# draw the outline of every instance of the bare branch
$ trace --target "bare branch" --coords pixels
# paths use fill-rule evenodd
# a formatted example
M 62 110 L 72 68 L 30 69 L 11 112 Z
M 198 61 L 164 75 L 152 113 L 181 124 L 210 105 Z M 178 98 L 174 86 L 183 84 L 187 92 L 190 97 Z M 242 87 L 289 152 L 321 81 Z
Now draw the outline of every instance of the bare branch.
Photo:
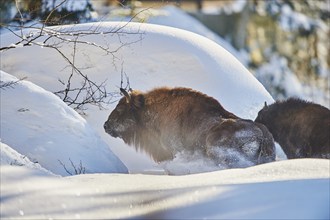
M 51 16 L 60 6 L 64 4 L 67 0 L 63 0 L 63 1 L 53 8 L 46 18 L 43 24 L 44 24 L 42 30 L 44 28 Z
M 69 175 L 73 175 L 66 167 L 64 163 L 63 163 L 59 160 L 58 160 L 61 165 L 62 165 L 65 170 Z
M 20 16 L 20 21 L 22 27 L 23 25 L 23 16 L 18 5 L 18 1 L 16 0 L 15 1 L 15 5 L 18 12 Z M 21 28 L 21 36 L 23 36 L 23 31 Z
M 26 77 L 13 81 L 6 82 L 0 81 L 0 89 L 5 90 L 5 89 L 9 88 L 13 89 L 15 85 L 16 85 L 21 81 L 26 79 Z
M 62 161 L 58 160 L 59 162 L 63 167 L 66 172 L 70 175 L 74 175 L 85 174 L 86 170 L 86 168 L 82 166 L 82 162 L 81 159 L 78 165 L 75 165 L 71 159 L 69 158 L 70 163 L 74 171 L 74 173 L 69 171 L 68 169 Z
M 101 23 L 93 25 L 89 28 L 84 30 L 75 29 L 74 26 L 71 30 L 67 28 L 63 29 L 61 27 L 49 28 L 45 26 L 49 23 L 52 16 L 59 7 L 64 4 L 67 0 L 63 0 L 56 6 L 51 11 L 41 25 L 24 25 L 23 18 L 21 14 L 21 25 L 13 25 L 5 27 L 18 39 L 15 43 L 0 48 L 1 53 L 18 47 L 35 46 L 54 50 L 61 56 L 71 69 L 66 79 L 58 79 L 59 83 L 65 87 L 61 90 L 53 92 L 70 106 L 76 110 L 83 114 L 87 104 L 98 106 L 102 110 L 106 104 L 111 103 L 111 98 L 117 94 L 107 92 L 106 87 L 106 80 L 100 83 L 93 81 L 87 74 L 83 72 L 83 69 L 77 66 L 76 60 L 78 53 L 77 48 L 81 45 L 86 45 L 98 49 L 107 55 L 112 56 L 113 64 L 116 58 L 116 53 L 125 47 L 138 42 L 142 40 L 144 33 L 138 29 L 134 32 L 127 32 L 125 28 L 139 13 L 143 13 L 147 8 L 134 15 L 129 21 L 120 26 L 114 28 L 104 29 Z M 84 37 L 95 35 L 107 36 L 117 34 L 120 45 L 113 48 L 110 42 L 106 42 L 102 45 L 95 42 L 90 42 L 84 39 Z M 140 37 L 130 41 L 123 41 L 122 35 L 134 34 Z M 62 49 L 62 45 L 73 45 L 71 55 L 67 55 Z M 126 77 L 126 85 L 125 89 L 131 90 L 129 79 L 126 73 L 124 73 L 122 68 L 122 78 Z M 73 86 L 73 79 L 76 83 L 76 79 L 80 80 L 80 86 Z M 20 34 L 13 29 L 20 29 Z

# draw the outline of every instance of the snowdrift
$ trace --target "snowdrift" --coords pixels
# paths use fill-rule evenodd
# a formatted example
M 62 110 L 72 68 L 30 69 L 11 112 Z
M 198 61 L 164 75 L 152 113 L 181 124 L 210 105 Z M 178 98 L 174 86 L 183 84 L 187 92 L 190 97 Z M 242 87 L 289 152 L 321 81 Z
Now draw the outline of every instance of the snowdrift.
M 55 175 L 41 166 L 40 164 L 31 162 L 29 158 L 26 157 L 26 156 L 19 153 L 12 148 L 5 144 L 0 142 L 0 153 L 1 157 L 0 158 L 1 166 L 5 165 L 18 166 L 22 166 L 35 170 L 42 171 L 40 172 L 46 174 L 51 175 Z
M 156 167 L 160 173 L 164 172 L 145 155 L 137 153 L 119 140 L 112 138 L 104 132 L 102 126 L 108 115 L 115 106 L 115 102 L 106 106 L 109 110 L 102 110 L 88 105 L 86 120 L 76 113 L 51 92 L 63 89 L 63 85 L 59 81 L 66 81 L 71 72 L 62 56 L 52 49 L 40 46 L 11 49 L 1 54 L 1 69 L 18 77 L 27 76 L 29 81 L 19 82 L 15 87 L 1 90 L 1 178 L 0 196 L 1 204 L 0 218 L 37 219 L 110 219 L 125 218 L 148 219 L 296 219 L 329 219 L 330 191 L 330 160 L 312 159 L 287 160 L 241 169 L 235 169 L 180 176 L 171 176 L 136 174 L 106 174 L 106 172 L 128 172 L 125 167 L 108 147 L 125 163 L 131 172 L 155 172 Z M 70 33 L 66 37 L 77 31 L 98 32 L 98 34 L 86 34 L 78 39 L 86 43 L 76 44 L 76 65 L 97 82 L 103 82 L 107 79 L 107 91 L 118 91 L 122 71 L 128 74 L 132 88 L 145 91 L 158 86 L 184 86 L 191 87 L 218 99 L 226 109 L 242 117 L 254 119 L 264 102 L 273 103 L 272 98 L 261 85 L 231 54 L 215 43 L 195 34 L 177 29 L 159 26 L 130 23 L 114 23 L 110 22 L 58 27 L 53 27 Z M 198 158 L 191 162 L 177 158 L 179 164 L 165 164 L 173 170 L 180 170 L 184 173 L 190 173 L 194 167 L 199 171 L 207 171 L 207 161 L 202 161 Z M 76 166 L 81 161 L 87 172 L 105 172 L 101 174 L 88 174 L 63 177 L 52 175 L 45 168 L 56 174 L 68 175 L 58 161 L 62 161 L 71 170 L 69 158 Z M 65 55 L 72 58 L 74 45 L 71 41 L 57 44 Z M 17 40 L 11 34 L 1 35 L 1 46 L 14 44 Z M 13 81 L 18 79 L 1 71 L 1 81 Z M 95 45 L 103 46 L 114 53 L 107 53 Z M 88 125 L 90 124 L 97 130 L 98 134 Z M 80 85 L 80 80 L 71 83 Z M 46 39 L 39 39 L 41 43 Z
M 273 99 L 260 83 L 252 75 L 236 58 L 223 48 L 209 39 L 187 31 L 163 26 L 147 24 L 118 22 L 104 22 L 69 26 L 53 27 L 59 31 L 68 33 L 66 42 L 47 40 L 48 44 L 56 43 L 63 54 L 72 60 L 73 48 L 76 47 L 75 64 L 94 81 L 99 83 L 107 80 L 107 91 L 118 93 L 121 79 L 121 72 L 125 72 L 129 78 L 132 88 L 144 91 L 161 86 L 183 86 L 193 88 L 216 98 L 225 108 L 241 117 L 254 119 L 265 102 L 272 103 Z M 65 88 L 59 81 L 59 79 L 65 82 L 72 71 L 62 56 L 52 49 L 40 46 L 30 46 L 28 47 L 11 49 L 2 54 L 2 69 L 18 77 L 27 76 L 30 81 L 50 91 L 58 91 Z M 140 172 L 144 170 L 154 169 L 158 165 L 151 161 L 149 157 L 135 151 L 127 146 L 120 140 L 111 138 L 103 131 L 103 124 L 114 107 L 118 98 L 113 98 L 114 103 L 107 106 L 108 111 L 102 111 L 92 106 L 88 106 L 86 119 L 98 132 L 109 145 L 114 153 L 124 162 L 131 172 Z M 9 33 L 2 36 L 1 46 L 10 45 L 18 40 Z M 74 38 L 73 34 L 78 32 L 84 33 L 78 40 L 84 42 L 75 45 L 71 42 Z M 79 86 L 81 81 L 77 81 L 72 83 Z M 97 46 L 107 48 L 108 53 Z M 46 37 L 38 39 L 41 44 Z
M 38 163 L 46 169 L 56 174 L 65 176 L 70 174 L 64 169 L 64 165 L 70 173 L 75 174 L 74 167 L 84 169 L 85 173 L 116 172 L 128 172 L 125 166 L 111 151 L 95 132 L 79 114 L 69 107 L 53 94 L 28 81 L 21 81 L 9 88 L 1 89 L 1 141 L 9 145 L 21 154 L 25 155 L 34 163 Z M 1 81 L 5 83 L 18 81 L 18 79 L 2 71 L 0 71 Z M 6 145 L 1 146 L 1 162 L 9 151 L 5 151 Z M 28 164 L 32 163 L 27 161 Z
M 227 170 L 183 176 L 161 176 L 134 174 L 93 174 L 64 177 L 42 176 L 39 171 L 34 171 L 23 167 L 3 166 L 1 170 L 1 217 L 5 218 L 34 219 L 117 219 L 121 218 L 146 219 L 329 219 L 329 199 L 330 187 L 329 160 L 315 159 L 298 159 L 278 162 L 242 169 Z

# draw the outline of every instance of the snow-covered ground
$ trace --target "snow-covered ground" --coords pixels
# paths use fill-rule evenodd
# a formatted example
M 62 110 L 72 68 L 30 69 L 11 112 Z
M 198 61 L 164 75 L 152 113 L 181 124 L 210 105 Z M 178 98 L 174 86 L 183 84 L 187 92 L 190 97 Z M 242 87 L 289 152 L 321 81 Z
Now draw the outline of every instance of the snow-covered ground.
M 120 33 L 110 34 L 90 34 L 78 39 L 82 41 L 94 42 L 100 45 L 109 45 L 110 50 L 117 50 L 113 55 L 107 55 L 97 47 L 87 44 L 78 44 L 75 62 L 77 66 L 95 82 L 102 82 L 108 79 L 106 90 L 119 92 L 121 74 L 122 70 L 128 75 L 132 88 L 144 91 L 160 86 L 183 86 L 193 88 L 218 99 L 226 109 L 244 118 L 254 119 L 265 102 L 272 103 L 273 99 L 264 88 L 236 58 L 217 44 L 199 35 L 178 29 L 162 26 L 133 23 L 105 23 L 82 24 L 82 25 L 62 27 L 61 31 L 73 32 L 77 30 L 104 33 L 108 30 L 114 30 L 122 26 Z M 2 70 L 19 77 L 25 76 L 32 82 L 50 91 L 57 91 L 65 88 L 58 80 L 66 81 L 71 72 L 65 60 L 54 50 L 37 46 L 11 49 L 2 54 Z M 108 144 L 116 155 L 121 159 L 131 172 L 139 172 L 152 169 L 160 166 L 141 153 L 137 153 L 126 145 L 120 140 L 112 138 L 104 132 L 103 125 L 112 109 L 116 106 L 116 102 L 109 105 L 107 110 L 100 111 L 96 106 L 88 106 L 85 118 Z M 65 42 L 59 45 L 62 52 L 70 57 L 73 52 L 73 45 Z M 15 41 L 11 34 L 2 36 L 2 45 L 9 45 Z M 80 79 L 72 84 L 80 85 Z M 26 59 L 33 53 L 33 59 Z M 126 32 L 135 34 L 124 34 Z M 122 47 L 123 43 L 128 45 Z
M 171 169 L 172 173 L 185 166 L 185 173 L 202 172 L 206 165 L 201 160 L 191 161 L 178 160 L 171 164 L 156 164 L 142 152 L 137 152 L 118 139 L 114 139 L 104 132 L 103 123 L 117 102 L 109 104 L 106 111 L 93 106 L 87 106 L 85 119 L 73 111 L 51 92 L 58 91 L 64 87 L 58 80 L 66 81 L 71 72 L 68 64 L 58 52 L 44 46 L 19 47 L 3 52 L 1 58 L 1 81 L 6 82 L 17 79 L 12 77 L 27 77 L 27 81 L 23 81 L 1 91 L 1 218 L 52 219 L 142 218 L 231 219 L 270 219 L 329 218 L 330 161 L 319 159 L 286 160 L 243 169 L 224 170 L 199 174 L 176 176 L 136 174 L 115 174 L 110 172 L 126 172 L 125 168 L 118 158 L 123 162 L 131 173 L 164 173 L 163 169 Z M 75 64 L 95 82 L 102 82 L 107 79 L 107 91 L 118 92 L 122 70 L 128 75 L 132 88 L 144 91 L 160 86 L 182 86 L 191 87 L 218 99 L 225 108 L 244 118 L 254 119 L 266 100 L 269 104 L 274 101 L 264 88 L 234 56 L 217 44 L 202 36 L 178 29 L 154 25 L 105 22 L 62 27 L 58 30 L 74 33 L 79 30 L 98 34 L 87 34 L 78 39 L 86 43 L 75 44 L 71 42 L 56 44 L 67 57 L 72 58 L 73 48 L 76 47 Z M 102 174 L 88 174 L 69 177 L 56 176 L 50 173 L 68 175 L 59 160 L 72 169 L 70 158 L 76 168 L 83 167 L 90 173 L 103 172 Z M 18 40 L 11 34 L 1 35 L 1 46 L 8 46 Z M 115 52 L 109 55 L 96 44 Z M 38 39 L 39 44 L 43 42 L 48 36 Z M 110 30 L 118 30 L 117 33 L 106 34 Z M 71 82 L 75 85 L 80 85 L 80 80 Z M 73 39 L 71 34 L 61 37 Z M 51 38 L 47 43 L 53 43 Z
M 142 21 L 146 23 L 154 24 L 172 27 L 192 32 L 205 37 L 215 42 L 227 50 L 233 55 L 245 66 L 247 66 L 249 61 L 247 55 L 245 51 L 238 51 L 229 43 L 217 34 L 213 32 L 199 21 L 188 14 L 179 8 L 174 6 L 166 6 L 159 9 L 153 9 L 151 8 L 147 10 L 141 9 L 137 13 L 135 20 Z M 128 15 L 130 15 L 130 10 L 121 8 L 115 8 L 111 10 L 111 14 L 107 16 L 107 20 L 114 21 L 128 21 L 132 18 Z M 127 15 L 129 16 L 122 16 Z
M 68 174 L 64 168 L 64 165 L 70 173 L 75 174 L 74 167 L 84 169 L 85 173 L 123 172 L 127 173 L 128 171 L 124 164 L 113 154 L 107 145 L 78 113 L 64 103 L 60 98 L 53 94 L 28 81 L 21 81 L 11 88 L 1 89 L 1 142 L 5 143 L 12 147 L 21 154 L 25 155 L 30 160 L 35 163 L 39 163 L 43 167 L 56 174 L 64 176 Z M 18 79 L 0 70 L 1 81 L 4 83 L 17 81 Z
M 301 159 L 297 160 L 289 160 L 262 165 L 244 169 L 227 170 L 183 176 L 172 176 L 129 174 L 89 174 L 70 177 L 62 177 L 46 176 L 38 171 L 23 167 L 7 166 L 1 166 L 1 218 L 30 219 L 115 219 L 122 218 L 145 219 L 329 219 L 329 160 L 315 159 Z

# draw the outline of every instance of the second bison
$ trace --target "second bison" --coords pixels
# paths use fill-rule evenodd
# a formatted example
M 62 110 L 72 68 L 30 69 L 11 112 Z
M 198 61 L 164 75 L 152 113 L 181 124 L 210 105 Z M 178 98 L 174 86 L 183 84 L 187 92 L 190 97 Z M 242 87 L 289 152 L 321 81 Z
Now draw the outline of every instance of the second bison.
M 291 98 L 284 101 L 280 101 L 268 106 L 265 103 L 265 107 L 258 113 L 258 116 L 255 121 L 264 124 L 272 134 L 275 140 L 279 143 L 289 159 L 296 158 L 326 158 L 330 159 L 330 110 L 320 105 L 298 99 Z
M 224 109 L 218 101 L 213 98 L 188 88 L 158 88 L 146 93 L 134 91 L 130 92 L 120 89 L 125 96 L 119 102 L 117 106 L 111 113 L 104 125 L 105 131 L 112 136 L 122 138 L 127 144 L 135 146 L 136 150 L 144 150 L 157 162 L 174 159 L 175 155 L 180 152 L 189 153 L 201 152 L 205 157 L 210 158 L 217 164 L 225 164 L 229 167 L 241 167 L 274 161 L 275 159 L 275 152 L 274 141 L 271 134 L 264 125 L 248 120 L 242 119 Z M 244 165 L 240 164 L 241 160 L 250 162 Z

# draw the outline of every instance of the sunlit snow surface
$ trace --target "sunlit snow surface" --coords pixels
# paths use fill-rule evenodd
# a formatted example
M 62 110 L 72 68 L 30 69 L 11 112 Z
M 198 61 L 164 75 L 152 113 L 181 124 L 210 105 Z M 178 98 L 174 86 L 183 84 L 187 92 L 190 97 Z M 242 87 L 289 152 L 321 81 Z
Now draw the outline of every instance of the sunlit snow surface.
M 252 75 L 234 56 L 217 44 L 204 37 L 190 32 L 164 26 L 145 24 L 118 22 L 104 22 L 69 26 L 57 27 L 60 31 L 73 33 L 79 30 L 91 33 L 95 32 L 100 34 L 88 34 L 78 40 L 105 46 L 115 53 L 107 54 L 99 48 L 88 44 L 76 44 L 77 49 L 75 61 L 77 66 L 94 81 L 99 83 L 107 80 L 107 91 L 119 93 L 121 72 L 125 72 L 129 78 L 131 87 L 138 90 L 147 91 L 160 86 L 179 86 L 190 87 L 215 98 L 228 110 L 244 118 L 254 119 L 265 102 L 272 103 L 273 99 L 260 83 Z M 27 76 L 28 80 L 50 91 L 56 91 L 64 89 L 59 79 L 65 82 L 70 74 L 71 70 L 65 60 L 54 50 L 37 46 L 11 49 L 1 55 L 2 70 L 19 77 Z M 97 107 L 89 106 L 86 112 L 86 120 L 108 144 L 113 152 L 123 161 L 130 171 L 134 172 L 159 167 L 149 157 L 135 151 L 120 140 L 112 138 L 104 132 L 103 124 L 116 104 L 118 97 L 113 99 L 114 103 L 109 105 L 107 110 L 100 111 Z M 59 47 L 63 53 L 71 58 L 73 50 L 73 44 L 65 43 Z M 11 45 L 16 39 L 10 33 L 2 35 L 1 45 Z M 73 81 L 71 86 L 80 86 L 81 80 Z M 108 30 L 116 33 L 105 34 Z M 25 59 L 33 54 L 33 59 Z M 72 35 L 66 37 L 72 40 Z
M 50 92 L 28 81 L 22 81 L 14 85 L 1 90 L 1 141 L 13 148 L 29 160 L 40 165 L 55 174 L 62 175 L 68 175 L 63 166 L 64 165 L 70 173 L 75 174 L 74 167 L 78 168 L 80 163 L 85 170 L 85 173 L 122 172 L 127 173 L 128 171 L 124 164 L 116 157 L 105 143 L 79 114 L 69 107 L 56 96 Z M 2 83 L 14 82 L 18 79 L 0 70 L 0 75 Z M 1 145 L 1 161 L 5 155 L 5 150 Z
M 329 160 L 315 159 L 300 159 L 298 160 L 289 160 L 242 169 L 237 169 L 182 176 L 172 176 L 129 174 L 92 174 L 61 178 L 62 177 L 46 176 L 42 173 L 22 167 L 1 166 L 1 217 L 5 218 L 48 219 L 115 219 L 119 218 L 154 219 L 329 219 L 329 193 L 330 188 L 329 175 Z
M 109 174 L 111 166 L 121 164 L 112 153 L 107 150 L 107 144 L 132 173 L 154 173 L 165 174 L 163 167 L 181 174 L 188 174 L 195 170 L 202 172 L 212 170 L 209 161 L 196 157 L 189 161 L 179 156 L 173 163 L 155 164 L 146 156 L 131 149 L 120 140 L 112 138 L 104 132 L 102 125 L 116 103 L 110 104 L 107 110 L 101 110 L 89 106 L 85 120 L 69 108 L 49 91 L 56 91 L 62 87 L 57 79 L 64 79 L 71 71 L 65 62 L 56 52 L 46 48 L 32 46 L 12 49 L 1 54 L 1 80 L 15 80 L 10 74 L 20 77 L 27 76 L 28 82 L 20 82 L 16 87 L 1 90 L 1 207 L 0 214 L 1 218 L 52 219 L 114 219 L 118 218 L 201 219 L 213 218 L 218 219 L 329 219 L 329 179 L 330 168 L 329 160 L 315 159 L 286 160 L 242 169 L 231 169 L 199 174 L 176 176 L 136 174 Z M 115 50 L 124 42 L 131 43 L 116 52 L 115 57 L 102 53 L 96 48 L 87 44 L 80 45 L 77 65 L 97 81 L 102 82 L 108 77 L 108 91 L 116 91 L 120 85 L 120 71 L 125 71 L 129 77 L 132 88 L 145 91 L 158 86 L 188 86 L 219 99 L 225 108 L 242 117 L 253 119 L 266 100 L 269 104 L 274 101 L 262 86 L 234 57 L 221 47 L 203 37 L 182 30 L 151 25 L 114 23 L 95 23 L 82 25 L 61 27 L 65 30 L 95 30 L 103 32 L 112 28 L 122 27 L 123 33 L 110 35 L 89 35 L 81 40 L 112 46 Z M 92 172 L 105 172 L 101 174 L 90 174 L 67 177 L 59 177 L 45 171 L 45 167 L 58 175 L 57 169 L 66 174 L 58 162 L 59 157 L 62 161 L 75 158 L 87 167 L 93 167 Z M 15 40 L 12 35 L 1 35 L 1 45 L 11 45 Z M 68 55 L 72 54 L 72 45 L 66 44 L 61 49 Z M 29 148 L 36 151 L 25 151 Z M 56 143 L 56 147 L 50 147 Z

